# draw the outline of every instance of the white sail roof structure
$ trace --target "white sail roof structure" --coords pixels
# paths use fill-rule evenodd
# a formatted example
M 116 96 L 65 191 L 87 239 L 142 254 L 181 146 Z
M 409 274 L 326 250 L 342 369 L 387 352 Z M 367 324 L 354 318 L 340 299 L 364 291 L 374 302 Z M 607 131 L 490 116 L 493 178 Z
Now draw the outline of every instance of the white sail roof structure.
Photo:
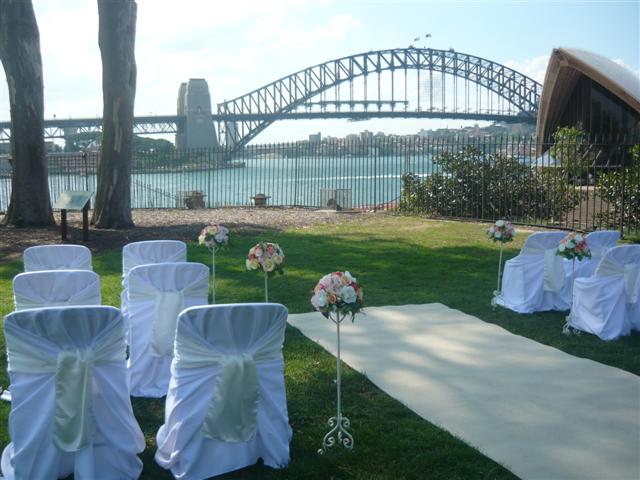
M 587 76 L 617 97 L 632 110 L 640 114 L 640 78 L 628 69 L 609 59 L 600 55 L 579 49 L 557 48 L 552 51 L 546 73 L 539 108 L 537 127 L 537 139 L 547 139 L 558 125 L 558 120 L 562 115 L 576 85 L 581 76 Z

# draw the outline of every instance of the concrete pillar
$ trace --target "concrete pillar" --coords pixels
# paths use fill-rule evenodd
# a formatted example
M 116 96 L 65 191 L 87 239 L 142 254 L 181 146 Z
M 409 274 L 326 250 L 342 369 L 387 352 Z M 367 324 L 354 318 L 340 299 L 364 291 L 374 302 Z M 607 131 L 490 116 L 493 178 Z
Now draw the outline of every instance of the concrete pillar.
M 178 115 L 182 115 L 186 117 L 183 131 L 179 131 L 176 135 L 176 148 L 181 149 L 206 148 L 218 148 L 218 143 L 214 127 L 211 117 L 212 113 L 211 106 L 211 99 L 207 82 L 203 79 L 190 79 L 186 84 L 182 83 L 179 90 L 177 106 Z
M 188 84 L 184 82 L 180 84 L 177 102 L 177 115 L 181 116 L 185 116 L 185 98 L 187 85 Z M 186 124 L 178 125 L 177 131 L 175 139 L 176 149 L 181 150 L 186 148 L 186 138 L 185 134 L 186 128 Z

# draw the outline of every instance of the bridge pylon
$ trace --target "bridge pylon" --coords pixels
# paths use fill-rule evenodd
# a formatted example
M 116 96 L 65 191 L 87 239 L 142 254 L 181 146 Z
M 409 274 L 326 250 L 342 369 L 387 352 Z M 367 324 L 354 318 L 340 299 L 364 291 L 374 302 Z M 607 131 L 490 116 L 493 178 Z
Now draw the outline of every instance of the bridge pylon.
M 205 148 L 217 148 L 219 145 L 214 126 L 211 120 L 212 113 L 211 104 L 211 98 L 208 85 L 205 79 L 189 79 L 189 81 L 180 84 L 177 103 L 177 115 L 186 117 L 184 123 L 178 126 L 178 130 L 176 134 L 176 148 L 180 150 L 184 149 Z

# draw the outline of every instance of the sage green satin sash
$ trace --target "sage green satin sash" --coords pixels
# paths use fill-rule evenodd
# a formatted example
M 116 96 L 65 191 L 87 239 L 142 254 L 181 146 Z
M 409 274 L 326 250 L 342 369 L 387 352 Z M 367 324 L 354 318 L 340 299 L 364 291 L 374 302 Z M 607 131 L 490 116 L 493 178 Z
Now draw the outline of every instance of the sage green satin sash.
M 624 278 L 625 280 L 625 291 L 627 298 L 628 303 L 634 304 L 637 302 L 640 289 L 640 267 L 637 263 L 625 264 Z
M 155 357 L 169 356 L 173 356 L 174 344 L 178 314 L 184 309 L 184 295 L 183 291 L 166 291 L 156 293 L 155 317 L 153 325 L 153 333 L 151 341 L 151 355 Z
M 195 290 L 193 286 L 181 291 L 167 291 L 159 290 L 154 286 L 150 284 L 141 282 L 135 291 L 129 290 L 129 302 L 127 312 L 130 316 L 132 310 L 130 305 L 135 302 L 154 302 L 155 305 L 150 346 L 150 352 L 151 356 L 156 357 L 173 356 L 177 318 L 180 312 L 184 309 L 185 297 L 193 295 Z
M 565 271 L 563 265 L 563 258 L 556 254 L 558 248 L 553 248 L 544 250 L 544 281 L 543 286 L 544 290 L 554 292 L 559 292 L 564 285 L 565 279 Z
M 256 364 L 262 362 L 281 358 L 281 339 L 274 335 L 270 342 L 252 353 L 247 352 L 231 354 L 215 351 L 201 340 L 178 334 L 176 340 L 176 354 L 174 358 L 174 367 L 181 368 L 220 367 L 202 429 L 203 436 L 227 442 L 245 442 L 254 437 L 257 429 L 257 413 L 260 395 Z
M 7 343 L 11 345 L 8 355 L 8 372 L 35 374 L 51 373 L 55 375 L 55 404 L 53 441 L 57 447 L 66 452 L 76 452 L 90 445 L 96 430 L 96 426 L 92 406 L 92 396 L 93 370 L 96 365 L 123 362 L 125 357 L 124 340 L 124 332 L 120 323 L 118 328 L 114 328 L 97 348 L 88 347 L 81 349 L 59 349 L 57 356 L 48 355 L 18 337 L 13 333 L 6 330 Z
M 565 280 L 565 272 L 563 264 L 563 257 L 556 255 L 557 247 L 547 249 L 534 247 L 525 246 L 521 252 L 526 255 L 541 254 L 544 256 L 543 285 L 544 291 L 558 292 L 563 288 Z

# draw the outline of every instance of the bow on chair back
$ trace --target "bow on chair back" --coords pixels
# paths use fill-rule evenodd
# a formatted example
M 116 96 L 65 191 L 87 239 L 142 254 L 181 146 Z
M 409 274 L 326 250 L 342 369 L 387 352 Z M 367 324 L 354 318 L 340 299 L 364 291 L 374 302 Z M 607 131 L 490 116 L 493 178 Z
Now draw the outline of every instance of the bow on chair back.
M 134 418 L 130 403 L 126 375 L 124 332 L 122 318 L 119 309 L 105 306 L 38 308 L 14 312 L 5 317 L 4 328 L 8 355 L 8 369 L 12 382 L 12 411 L 9 422 L 12 441 L 3 455 L 11 457 L 12 472 L 3 472 L 11 478 L 61 478 L 73 472 L 77 478 L 98 478 L 101 474 L 106 478 L 136 478 L 143 466 L 135 454 L 144 448 L 144 438 Z
M 526 240 L 522 248 L 521 253 L 525 255 L 538 255 L 542 254 L 544 257 L 544 282 L 543 287 L 545 291 L 558 292 L 563 288 L 566 274 L 563 264 L 563 258 L 556 254 L 559 242 L 568 234 L 565 232 L 537 232 L 530 235 Z
M 101 301 L 99 276 L 92 271 L 84 270 L 51 270 L 49 271 L 37 271 L 18 274 L 13 280 L 13 287 L 15 306 L 16 310 L 35 308 L 58 306 L 85 305 L 99 305 Z
M 26 248 L 23 255 L 24 268 L 25 272 L 47 270 L 73 269 L 78 270 L 92 270 L 92 259 L 91 252 L 87 247 L 80 245 L 44 245 Z
M 174 240 L 154 240 L 152 241 L 144 241 L 129 243 L 123 247 L 122 263 L 123 273 L 121 299 L 121 309 L 126 318 L 128 306 L 128 275 L 132 268 L 142 265 L 164 263 L 187 262 L 187 251 L 185 242 Z
M 234 304 L 193 307 L 182 312 L 178 320 L 174 358 L 171 370 L 172 377 L 167 394 L 164 424 L 160 428 L 156 437 L 158 448 L 155 457 L 157 463 L 164 468 L 170 469 L 176 478 L 208 478 L 254 464 L 261 458 L 265 467 L 282 468 L 289 463 L 289 446 L 292 432 L 288 419 L 282 350 L 287 316 L 287 308 L 278 304 L 261 303 L 257 304 Z
M 129 334 L 131 383 L 132 395 L 158 397 L 166 395 L 170 374 L 170 369 L 174 345 L 177 318 L 179 313 L 187 307 L 207 304 L 209 283 L 209 269 L 205 265 L 197 263 L 179 262 L 144 265 L 134 267 L 128 275 L 127 308 L 124 313 Z
M 256 363 L 281 359 L 287 313 L 286 307 L 278 304 L 240 304 L 190 308 L 181 314 L 176 339 L 176 352 L 174 363 L 175 368 L 195 368 L 208 366 L 220 369 L 202 429 L 203 436 L 229 442 L 246 442 L 256 434 L 256 417 L 259 399 L 259 390 Z

